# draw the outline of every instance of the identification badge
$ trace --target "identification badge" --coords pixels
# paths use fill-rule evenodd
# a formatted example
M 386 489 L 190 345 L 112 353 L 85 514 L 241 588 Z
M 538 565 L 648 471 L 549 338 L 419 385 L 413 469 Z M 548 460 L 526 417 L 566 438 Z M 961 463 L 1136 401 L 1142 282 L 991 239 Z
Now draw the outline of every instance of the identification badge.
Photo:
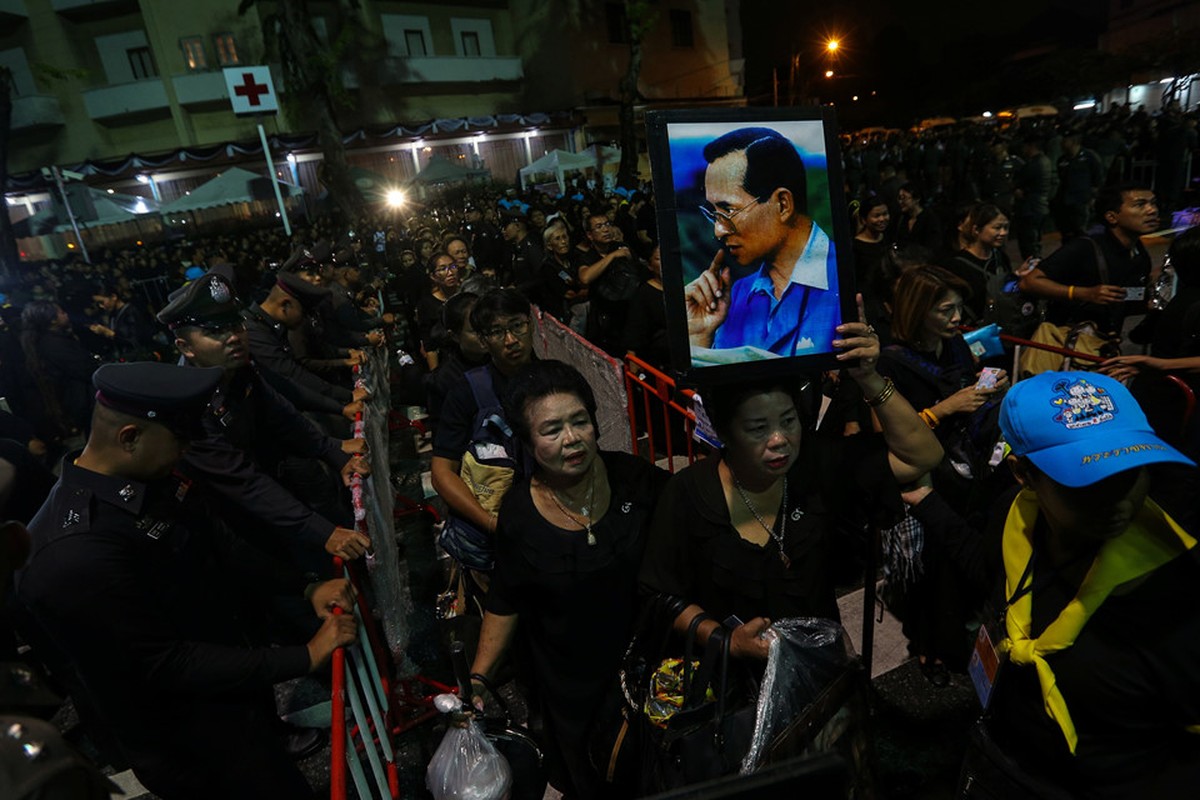
M 974 647 L 968 666 L 968 671 L 979 699 L 983 708 L 987 710 L 1001 661 L 985 625 L 981 625 L 975 642 Z

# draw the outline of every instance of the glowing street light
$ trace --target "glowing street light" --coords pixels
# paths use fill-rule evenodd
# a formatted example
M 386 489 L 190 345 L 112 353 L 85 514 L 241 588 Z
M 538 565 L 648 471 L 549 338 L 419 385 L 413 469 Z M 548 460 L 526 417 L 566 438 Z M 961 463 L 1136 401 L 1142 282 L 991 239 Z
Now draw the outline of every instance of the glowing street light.
M 387 205 L 391 208 L 399 208 L 403 206 L 405 201 L 405 195 L 400 189 L 391 189 L 386 192 L 385 197 Z
M 839 49 L 840 45 L 840 41 L 836 39 L 832 39 L 827 42 L 826 47 L 827 52 L 831 53 L 835 53 Z
M 831 78 L 835 75 L 833 70 L 826 70 L 825 73 L 825 77 L 827 78 Z

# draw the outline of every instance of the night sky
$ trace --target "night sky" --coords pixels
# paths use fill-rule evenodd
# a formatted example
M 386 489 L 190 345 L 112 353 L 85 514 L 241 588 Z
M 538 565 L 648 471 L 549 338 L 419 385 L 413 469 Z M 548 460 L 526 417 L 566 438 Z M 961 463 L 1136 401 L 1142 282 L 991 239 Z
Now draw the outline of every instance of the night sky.
M 781 106 L 786 102 L 792 53 L 800 53 L 796 93 L 836 102 L 842 127 L 883 124 L 907 127 L 920 118 L 944 114 L 968 116 L 1014 104 L 1061 101 L 1085 90 L 1088 75 L 1068 74 L 1068 70 L 1080 71 L 1080 50 L 1093 51 L 1106 23 L 1107 3 L 1094 0 L 1010 0 L 993 4 L 966 3 L 961 0 L 857 0 L 789 3 L 742 0 L 742 18 L 747 66 L 747 96 L 752 105 L 772 104 L 772 68 L 778 68 Z M 832 62 L 824 50 L 824 43 L 835 35 L 843 43 Z M 833 81 L 823 77 L 827 67 L 836 71 Z

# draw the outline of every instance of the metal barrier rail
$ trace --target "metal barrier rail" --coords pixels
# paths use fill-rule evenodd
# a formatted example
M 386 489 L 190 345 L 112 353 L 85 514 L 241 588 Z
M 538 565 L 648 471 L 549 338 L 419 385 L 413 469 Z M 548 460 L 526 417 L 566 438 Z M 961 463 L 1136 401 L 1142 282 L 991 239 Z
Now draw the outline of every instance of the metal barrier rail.
M 639 430 L 636 395 L 641 395 L 648 454 L 652 462 L 656 459 L 655 418 L 661 415 L 663 435 L 668 471 L 674 473 L 674 433 L 672 424 L 672 411 L 682 423 L 688 463 L 694 463 L 698 456 L 694 442 L 695 416 L 690 407 L 690 401 L 695 393 L 691 390 L 679 389 L 674 379 L 632 354 L 626 354 L 624 372 L 633 455 L 641 455 L 639 442 L 643 431 Z M 634 391 L 635 387 L 642 391 Z
M 356 530 L 372 538 L 372 551 L 362 560 L 348 564 L 335 557 L 334 566 L 353 584 L 356 594 L 354 613 L 360 629 L 357 643 L 334 651 L 332 662 L 330 791 L 332 800 L 345 800 L 351 779 L 360 798 L 399 798 L 398 736 L 436 715 L 431 699 L 435 694 L 453 691 L 453 687 L 419 676 L 395 680 L 407 632 L 389 634 L 388 623 L 394 628 L 401 623 L 392 618 L 407 613 L 405 579 L 399 566 L 393 520 L 411 514 L 427 514 L 436 520 L 438 515 L 430 505 L 392 495 L 386 435 L 392 426 L 385 351 L 376 350 L 365 367 L 354 367 L 355 388 L 366 388 L 372 393 L 353 423 L 353 436 L 368 442 L 373 474 L 351 476 L 350 491 Z M 383 616 L 383 624 L 371 610 L 381 605 L 395 614 Z

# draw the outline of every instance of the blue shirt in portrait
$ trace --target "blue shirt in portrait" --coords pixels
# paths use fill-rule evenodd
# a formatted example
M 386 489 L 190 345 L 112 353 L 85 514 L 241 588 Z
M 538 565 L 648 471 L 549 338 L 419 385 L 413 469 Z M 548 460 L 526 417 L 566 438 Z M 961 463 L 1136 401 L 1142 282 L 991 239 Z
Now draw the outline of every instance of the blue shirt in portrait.
M 793 268 L 789 282 L 779 299 L 775 297 L 769 263 L 763 262 L 757 271 L 734 282 L 731 289 L 729 314 L 715 333 L 712 349 L 738 348 L 748 346 L 761 349 L 780 357 L 832 352 L 836 326 L 842 323 L 835 248 L 825 233 L 814 221 L 806 246 Z

